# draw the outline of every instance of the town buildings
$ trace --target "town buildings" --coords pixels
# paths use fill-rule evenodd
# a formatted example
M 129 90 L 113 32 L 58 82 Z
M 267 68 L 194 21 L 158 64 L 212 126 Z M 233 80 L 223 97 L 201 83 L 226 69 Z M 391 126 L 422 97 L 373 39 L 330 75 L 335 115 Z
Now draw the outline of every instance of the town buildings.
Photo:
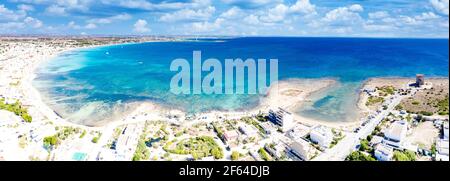
M 281 108 L 277 108 L 279 109 L 269 111 L 269 120 L 280 127 L 280 129 L 284 132 L 288 131 L 293 125 L 293 115 L 289 112 Z
M 375 149 L 374 154 L 377 160 L 382 161 L 391 161 L 393 156 L 393 148 L 387 145 L 382 144 L 378 144 Z
M 307 141 L 303 140 L 300 139 L 292 143 L 292 144 L 290 147 L 290 153 L 294 156 L 304 161 L 307 161 L 311 159 L 311 155 L 313 150 L 313 148 Z
M 393 123 L 390 127 L 385 133 L 383 144 L 384 143 L 388 145 L 391 146 L 398 148 L 402 148 L 402 144 L 406 136 L 408 128 L 408 124 L 407 121 L 403 120 L 399 121 L 397 121 Z
M 333 139 L 333 134 L 330 128 L 328 128 L 324 126 L 318 126 L 314 128 L 313 128 L 311 132 L 310 133 L 310 137 L 311 141 L 319 145 L 320 147 L 324 148 L 328 148 L 330 145 Z

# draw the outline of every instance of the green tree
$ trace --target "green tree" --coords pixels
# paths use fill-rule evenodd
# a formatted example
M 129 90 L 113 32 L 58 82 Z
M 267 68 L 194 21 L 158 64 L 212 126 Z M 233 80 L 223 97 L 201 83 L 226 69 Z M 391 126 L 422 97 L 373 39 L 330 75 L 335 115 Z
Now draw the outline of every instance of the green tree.
M 369 141 L 365 139 L 363 139 L 362 141 L 361 139 L 360 146 L 360 151 L 362 151 L 371 152 L 372 150 L 372 149 L 369 145 Z
M 414 153 L 410 151 L 400 152 L 402 151 L 394 151 L 393 158 L 394 160 L 399 161 L 414 161 L 416 160 L 416 156 L 415 153 Z
M 224 155 L 222 149 L 218 147 L 214 147 L 211 151 L 211 153 L 214 157 L 216 159 L 222 159 Z
M 405 152 L 405 153 L 410 160 L 411 161 L 416 161 L 416 154 L 413 152 L 408 150 L 406 151 Z
M 87 134 L 86 130 L 82 130 L 84 131 L 82 132 L 79 138 L 81 139 L 82 138 Z
M 48 136 L 43 139 L 43 142 L 44 146 L 52 146 L 52 147 L 58 144 L 58 139 L 56 135 L 52 135 L 54 136 Z
M 355 151 L 353 152 L 349 155 L 347 156 L 346 160 L 349 161 L 376 161 L 376 159 L 369 155 L 362 153 L 364 152 L 359 151 Z
M 233 151 L 231 155 L 231 160 L 235 161 L 238 160 L 239 160 L 240 154 L 239 152 L 235 151 Z
M 259 151 L 258 151 L 262 159 L 266 161 L 270 161 L 270 158 L 268 154 L 264 149 L 265 148 L 260 148 Z
M 98 143 L 99 138 L 98 137 L 94 137 L 91 141 L 93 142 L 91 143 Z

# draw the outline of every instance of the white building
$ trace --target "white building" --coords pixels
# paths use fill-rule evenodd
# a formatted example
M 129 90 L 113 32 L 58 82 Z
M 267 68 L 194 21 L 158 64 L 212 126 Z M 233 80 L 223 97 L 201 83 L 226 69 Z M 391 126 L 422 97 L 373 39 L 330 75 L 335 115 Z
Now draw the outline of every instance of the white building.
M 302 160 L 307 161 L 311 159 L 311 156 L 314 149 L 313 148 L 307 141 L 303 140 L 297 140 L 292 144 L 290 148 L 290 152 L 295 156 L 301 159 Z
M 449 161 L 449 141 L 447 140 L 441 139 L 437 139 L 436 142 L 436 147 L 437 151 L 436 158 L 437 161 Z
M 403 121 L 397 121 L 392 124 L 389 129 L 385 132 L 385 136 L 383 142 L 384 143 L 391 146 L 398 148 L 401 147 L 405 138 L 407 133 L 408 125 L 407 121 L 401 120 Z
M 375 156 L 377 160 L 382 161 L 391 161 L 393 156 L 393 148 L 387 145 L 382 144 L 378 144 L 375 149 Z
M 274 128 L 273 128 L 272 124 L 271 124 L 267 122 L 264 122 L 260 124 L 261 128 L 264 130 L 265 134 L 266 134 L 268 135 L 272 133 L 272 129 L 276 129 Z
M 443 132 L 444 138 L 442 139 L 446 140 L 449 140 L 449 123 L 447 122 L 446 121 L 443 125 Z
M 289 112 L 281 108 L 276 109 L 278 110 L 270 110 L 269 113 L 269 120 L 275 124 L 279 125 L 282 131 L 285 132 L 292 128 L 293 124 L 293 115 Z
M 295 140 L 301 139 L 305 137 L 309 134 L 310 130 L 310 128 L 303 125 L 302 124 L 298 124 L 291 130 L 287 133 L 287 136 L 292 139 Z
M 282 157 L 285 152 L 286 148 L 285 144 L 281 142 L 273 142 L 269 144 L 265 144 L 264 148 L 274 157 L 278 158 L 278 159 Z
M 318 126 L 314 128 L 313 128 L 311 132 L 310 133 L 310 137 L 313 142 L 317 144 L 323 148 L 328 148 L 330 145 L 333 139 L 333 134 L 330 128 L 323 126 Z
M 252 127 L 252 126 L 245 124 L 241 124 L 239 127 L 239 131 L 246 135 L 250 137 L 253 137 L 257 135 L 257 130 Z
M 369 144 L 371 145 L 369 146 L 375 146 L 382 143 L 384 139 L 383 137 L 377 136 L 375 134 L 371 140 Z

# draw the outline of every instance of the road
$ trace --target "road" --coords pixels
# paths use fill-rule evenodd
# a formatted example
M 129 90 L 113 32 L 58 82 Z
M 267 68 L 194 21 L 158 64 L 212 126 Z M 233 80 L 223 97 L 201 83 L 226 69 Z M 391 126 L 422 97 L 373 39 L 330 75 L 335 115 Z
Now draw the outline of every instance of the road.
M 368 123 L 364 126 L 356 133 L 347 133 L 345 137 L 336 145 L 332 148 L 327 150 L 314 159 L 312 161 L 343 161 L 351 152 L 355 150 L 356 146 L 359 144 L 360 140 L 365 138 L 372 133 L 379 124 L 388 116 L 390 112 L 394 110 L 395 108 L 401 101 L 405 96 L 395 95 L 391 102 L 388 106 L 386 110 L 384 110 L 379 113 L 373 118 L 369 119 Z

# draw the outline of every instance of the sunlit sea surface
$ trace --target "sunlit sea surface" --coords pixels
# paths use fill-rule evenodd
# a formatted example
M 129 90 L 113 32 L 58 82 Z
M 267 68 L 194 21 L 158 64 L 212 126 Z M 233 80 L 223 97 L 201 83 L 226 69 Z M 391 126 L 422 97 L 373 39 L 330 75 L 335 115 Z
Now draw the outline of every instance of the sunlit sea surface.
M 202 61 L 213 57 L 223 62 L 227 58 L 279 59 L 279 79 L 298 78 L 336 78 L 340 82 L 331 88 L 312 95 L 313 102 L 307 104 L 296 111 L 301 115 L 325 121 L 354 121 L 355 105 L 359 88 L 364 80 L 373 77 L 383 77 L 390 76 L 413 77 L 418 73 L 422 73 L 429 77 L 438 76 L 448 76 L 449 68 L 448 39 L 394 39 L 350 38 L 235 38 L 233 39 L 211 39 L 199 41 L 171 42 L 158 42 L 109 46 L 89 49 L 83 49 L 65 53 L 38 68 L 37 77 L 33 83 L 43 96 L 44 101 L 59 114 L 73 122 L 90 125 L 100 121 L 109 120 L 134 108 L 137 103 L 148 101 L 194 113 L 212 110 L 241 110 L 256 106 L 259 101 L 259 95 L 175 95 L 170 92 L 170 80 L 178 72 L 171 72 L 169 68 L 173 59 L 182 58 L 192 61 L 192 51 L 202 51 Z

